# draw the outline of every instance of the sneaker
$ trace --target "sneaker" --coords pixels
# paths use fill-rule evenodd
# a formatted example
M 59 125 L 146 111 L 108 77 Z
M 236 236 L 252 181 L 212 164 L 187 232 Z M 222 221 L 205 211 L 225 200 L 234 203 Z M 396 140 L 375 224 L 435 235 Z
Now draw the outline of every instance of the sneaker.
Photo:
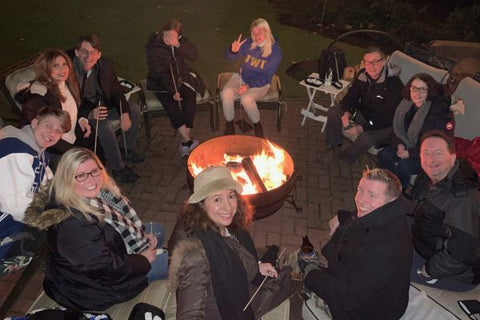
M 120 149 L 120 150 L 122 157 L 123 160 L 126 161 L 133 163 L 139 163 L 144 161 L 145 159 L 145 155 L 141 154 L 129 149 L 128 151 L 127 149 L 127 154 L 125 154 L 125 150 L 124 149 Z
M 136 182 L 140 178 L 133 170 L 126 166 L 121 170 L 112 170 L 112 175 L 114 179 L 118 182 L 123 183 L 132 183 Z
M 180 151 L 181 155 L 183 158 L 188 157 L 188 156 L 193 149 L 199 144 L 198 140 L 190 140 L 186 142 L 182 142 L 179 148 L 179 153 Z

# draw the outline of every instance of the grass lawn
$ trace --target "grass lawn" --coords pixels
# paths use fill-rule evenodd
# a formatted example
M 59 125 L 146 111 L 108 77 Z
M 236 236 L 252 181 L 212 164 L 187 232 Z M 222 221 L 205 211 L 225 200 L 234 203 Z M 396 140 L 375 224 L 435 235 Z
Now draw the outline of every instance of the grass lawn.
M 0 13 L 1 42 L 4 46 L 0 53 L 0 69 L 5 67 L 21 59 L 48 48 L 71 48 L 79 34 L 96 32 L 100 37 L 103 54 L 114 61 L 118 75 L 136 82 L 147 75 L 147 69 L 144 53 L 144 47 L 147 37 L 162 24 L 165 19 L 173 17 L 180 19 L 184 25 L 184 33 L 199 49 L 201 59 L 191 64 L 201 75 L 211 89 L 215 89 L 217 73 L 224 71 L 236 71 L 239 64 L 228 62 L 222 58 L 222 51 L 241 33 L 248 36 L 250 22 L 258 17 L 263 17 L 269 21 L 273 32 L 278 38 L 283 54 L 283 58 L 278 73 L 281 78 L 285 97 L 307 97 L 304 89 L 298 85 L 296 80 L 286 75 L 285 71 L 292 61 L 299 61 L 307 58 L 315 60 L 317 48 L 325 48 L 332 40 L 295 28 L 282 25 L 274 19 L 275 13 L 266 0 L 245 0 L 241 1 L 223 0 L 146 0 L 132 1 L 118 0 L 84 1 L 44 0 L 11 0 L 5 2 Z M 346 52 L 347 62 L 351 64 L 357 63 L 361 58 L 362 49 L 346 44 L 338 44 Z M 5 117 L 8 112 L 7 103 L 2 99 L 0 103 L 0 116 Z

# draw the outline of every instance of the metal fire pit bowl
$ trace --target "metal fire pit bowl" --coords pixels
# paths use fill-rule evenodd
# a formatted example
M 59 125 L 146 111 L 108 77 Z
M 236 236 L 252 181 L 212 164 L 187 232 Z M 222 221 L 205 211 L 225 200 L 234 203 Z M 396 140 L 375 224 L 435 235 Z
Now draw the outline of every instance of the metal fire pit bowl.
M 187 166 L 187 181 L 190 188 L 193 192 L 193 185 L 194 175 L 192 169 L 192 163 L 196 163 L 197 166 L 203 167 L 224 165 L 224 154 L 237 154 L 243 157 L 249 156 L 260 153 L 262 149 L 269 148 L 268 144 L 266 139 L 251 136 L 237 135 L 229 135 L 215 138 L 205 141 L 195 148 L 188 157 Z M 287 176 L 287 180 L 280 186 L 274 189 L 264 192 L 242 196 L 254 207 L 254 220 L 265 218 L 273 214 L 281 208 L 283 204 L 294 188 L 296 179 L 294 169 L 294 163 L 287 151 L 284 162 L 284 171 Z M 286 150 L 270 141 L 276 147 Z

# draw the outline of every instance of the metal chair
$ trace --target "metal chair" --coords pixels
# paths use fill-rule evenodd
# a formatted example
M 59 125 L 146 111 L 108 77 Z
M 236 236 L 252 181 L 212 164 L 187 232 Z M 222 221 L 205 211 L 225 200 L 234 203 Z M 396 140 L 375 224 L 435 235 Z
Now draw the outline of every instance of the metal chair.
M 266 95 L 260 99 L 257 100 L 257 104 L 260 109 L 277 109 L 277 114 L 276 121 L 277 131 L 280 132 L 281 130 L 281 122 L 283 114 L 283 108 L 287 109 L 287 105 L 285 101 L 283 101 L 282 92 L 281 82 L 279 76 L 275 74 L 272 78 L 271 82 L 271 86 Z M 214 125 L 215 131 L 219 129 L 219 105 L 221 105 L 221 100 L 220 93 L 233 73 L 231 72 L 224 72 L 218 74 L 217 78 L 216 99 L 216 112 L 215 121 Z M 235 105 L 240 106 L 239 99 L 235 99 Z M 241 121 L 243 124 L 243 108 L 241 108 Z
M 143 79 L 139 81 L 138 85 L 141 89 L 140 94 L 140 98 L 141 108 L 144 118 L 145 131 L 146 133 L 147 141 L 149 144 L 151 140 L 150 123 L 150 117 L 152 116 L 156 117 L 166 115 L 165 110 L 162 104 L 158 98 L 156 94 L 157 91 L 147 89 L 147 79 Z M 205 105 L 210 105 L 210 122 L 211 130 L 214 131 L 215 115 L 214 113 L 215 109 L 215 102 L 212 98 L 212 94 L 207 87 L 203 96 L 197 93 L 196 98 L 196 106 Z

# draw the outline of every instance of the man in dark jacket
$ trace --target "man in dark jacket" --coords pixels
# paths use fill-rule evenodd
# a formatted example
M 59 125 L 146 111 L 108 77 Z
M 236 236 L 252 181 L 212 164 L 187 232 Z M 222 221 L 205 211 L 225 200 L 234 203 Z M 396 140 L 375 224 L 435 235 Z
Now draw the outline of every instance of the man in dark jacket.
M 412 192 L 415 208 L 414 215 L 415 221 L 412 228 L 416 253 L 412 270 L 412 280 L 424 284 L 448 290 L 462 291 L 471 289 L 480 282 L 480 197 L 478 177 L 467 163 L 456 158 L 454 140 L 442 131 L 430 131 L 421 138 L 420 156 L 423 172 L 417 177 Z
M 370 48 L 365 51 L 363 61 L 365 68 L 361 70 L 353 82 L 346 95 L 339 104 L 329 109 L 327 117 L 326 140 L 328 145 L 339 147 L 343 142 L 342 130 L 350 130 L 353 135 L 359 135 L 353 144 L 341 152 L 340 158 L 352 164 L 357 158 L 371 147 L 388 143 L 388 139 L 392 133 L 392 124 L 395 110 L 401 99 L 401 92 L 403 85 L 395 70 L 386 65 L 385 56 L 382 50 L 378 48 Z
M 80 85 L 81 100 L 80 114 L 88 118 L 92 127 L 96 129 L 96 121 L 98 117 L 98 137 L 112 172 L 113 177 L 120 182 L 129 183 L 135 182 L 140 178 L 135 172 L 125 165 L 124 160 L 136 163 L 144 161 L 145 157 L 133 150 L 136 146 L 140 119 L 140 113 L 139 106 L 135 104 L 129 104 L 125 98 L 124 91 L 117 78 L 111 62 L 102 56 L 98 36 L 91 34 L 85 36 L 81 36 L 77 41 L 74 52 L 69 52 L 72 57 L 75 73 Z M 111 121 L 120 119 L 121 130 L 125 132 L 126 150 L 121 150 Z
M 328 261 L 328 268 L 322 268 L 308 260 L 299 259 L 299 266 L 305 275 L 304 280 L 305 287 L 310 290 L 326 302 L 335 320 L 348 319 L 399 319 L 403 314 L 408 304 L 411 262 L 413 249 L 406 215 L 411 209 L 411 203 L 401 196 L 401 184 L 397 177 L 389 171 L 384 169 L 365 170 L 357 188 L 357 192 L 355 196 L 356 212 L 341 211 L 330 222 L 332 238 L 321 250 Z

